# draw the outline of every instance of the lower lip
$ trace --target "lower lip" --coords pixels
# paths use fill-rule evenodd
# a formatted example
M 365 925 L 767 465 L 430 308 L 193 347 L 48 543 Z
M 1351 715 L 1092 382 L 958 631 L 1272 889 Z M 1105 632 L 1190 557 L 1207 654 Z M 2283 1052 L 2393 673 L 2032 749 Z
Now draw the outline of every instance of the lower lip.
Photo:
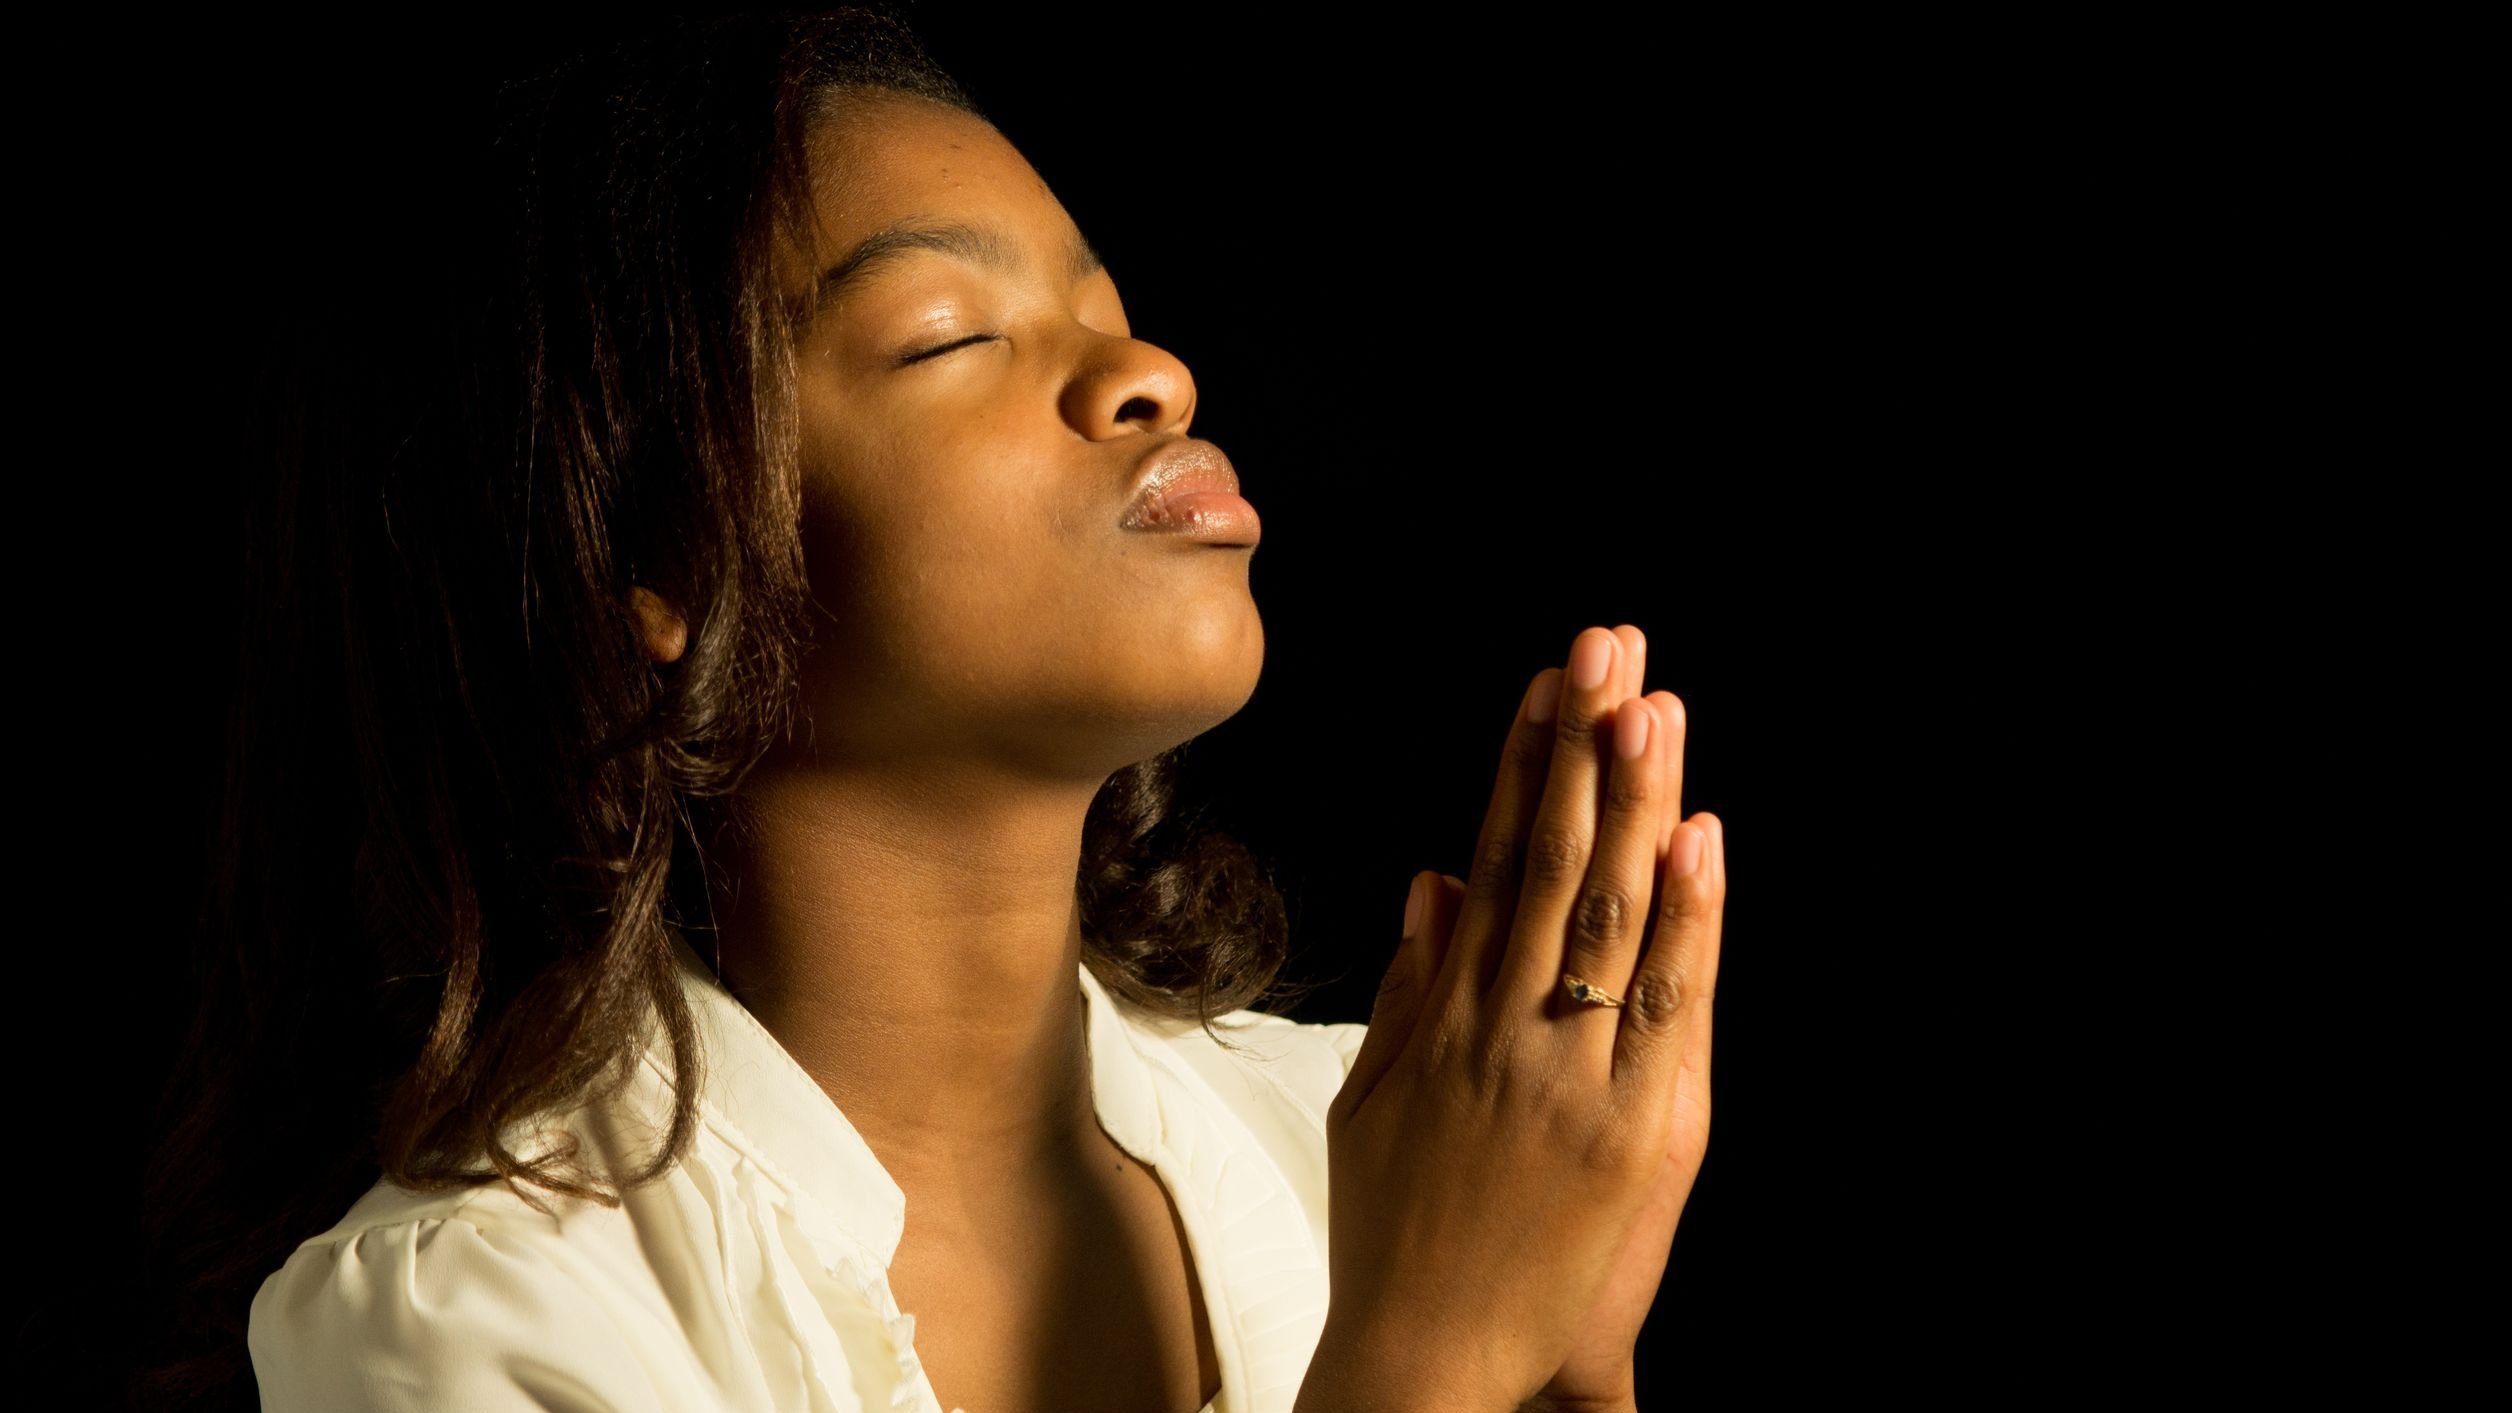
M 1254 547 L 1261 535 L 1261 523 L 1255 507 L 1240 495 L 1217 491 L 1200 491 L 1154 501 L 1146 510 L 1144 521 L 1125 527 L 1140 532 L 1169 534 L 1214 543 Z

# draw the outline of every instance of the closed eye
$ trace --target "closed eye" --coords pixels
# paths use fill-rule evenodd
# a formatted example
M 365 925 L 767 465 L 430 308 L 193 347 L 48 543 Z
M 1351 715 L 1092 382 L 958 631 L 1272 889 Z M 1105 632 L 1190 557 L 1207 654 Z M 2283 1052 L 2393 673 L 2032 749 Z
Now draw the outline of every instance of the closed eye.
M 902 366 L 929 359 L 971 344 L 999 338 L 997 334 L 988 333 L 970 336 L 900 357 L 896 362 Z

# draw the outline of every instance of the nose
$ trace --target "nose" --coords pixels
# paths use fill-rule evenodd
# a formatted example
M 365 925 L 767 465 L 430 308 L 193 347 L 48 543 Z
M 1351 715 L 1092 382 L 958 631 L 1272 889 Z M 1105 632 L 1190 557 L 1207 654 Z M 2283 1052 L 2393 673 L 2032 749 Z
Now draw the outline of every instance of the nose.
M 1142 339 L 1111 337 L 1103 338 L 1093 355 L 1069 383 L 1064 394 L 1064 415 L 1081 434 L 1096 441 L 1131 430 L 1156 434 L 1185 432 L 1191 423 L 1196 401 L 1196 384 L 1184 363 L 1166 350 Z

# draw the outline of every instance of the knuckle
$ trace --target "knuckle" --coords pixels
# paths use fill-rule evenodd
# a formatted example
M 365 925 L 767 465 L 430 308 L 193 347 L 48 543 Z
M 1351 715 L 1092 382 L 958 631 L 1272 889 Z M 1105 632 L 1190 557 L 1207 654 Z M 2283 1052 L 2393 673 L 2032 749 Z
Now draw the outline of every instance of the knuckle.
M 1390 966 L 1382 976 L 1377 989 L 1378 998 L 1382 1002 L 1403 998 L 1413 990 L 1413 982 L 1406 965 L 1400 962 Z
M 1520 845 L 1516 837 L 1506 830 L 1495 832 L 1481 843 L 1479 854 L 1471 871 L 1472 881 L 1469 887 L 1479 887 L 1487 893 L 1499 892 L 1506 882 L 1518 877 Z
M 1568 692 L 1560 706 L 1558 719 L 1562 736 L 1571 744 L 1592 743 L 1600 733 L 1600 727 L 1618 711 L 1618 703 L 1605 700 L 1582 702 L 1575 700 L 1579 693 Z
M 1689 876 L 1669 876 L 1664 879 L 1658 908 L 1661 928 L 1688 926 L 1706 909 L 1702 893 L 1711 870 L 1704 868 Z
M 1579 832 L 1560 821 L 1539 821 L 1525 843 L 1525 876 L 1529 887 L 1563 887 L 1576 883 L 1585 873 L 1588 861 L 1588 844 Z
M 1452 1006 L 1445 1010 L 1437 1010 L 1425 1017 L 1418 1027 L 1422 1037 L 1414 1044 L 1427 1073 L 1445 1073 L 1455 1067 L 1458 1049 L 1470 1039 L 1462 1030 L 1457 1013 Z
M 1556 723 L 1531 724 L 1511 740 L 1507 749 L 1508 760 L 1518 773 L 1540 776 L 1547 767 L 1555 748 Z
M 1506 1023 L 1495 1017 L 1474 1026 L 1461 1042 L 1464 1052 L 1462 1068 L 1471 1093 L 1478 1101 L 1486 1101 L 1506 1088 L 1514 1062 L 1511 1054 L 1516 1034 Z
M 1587 954 L 1600 955 L 1608 952 L 1629 935 L 1633 910 L 1631 895 L 1626 891 L 1610 884 L 1591 884 L 1579 897 L 1572 919 L 1572 944 Z
M 1543 1048 L 1531 1043 L 1541 1036 L 1540 1025 L 1512 1012 L 1496 1012 L 1486 1017 L 1475 1030 L 1471 1071 L 1476 1091 L 1485 1101 L 1527 1100 L 1540 1109 L 1550 1110 L 1554 1084 L 1553 1069 Z
M 1639 1024 L 1654 1031 L 1670 1027 L 1682 1014 L 1685 1007 L 1696 999 L 1695 989 L 1680 967 L 1668 963 L 1643 969 L 1635 979 L 1632 991 L 1626 998 L 1626 1008 Z
M 1617 756 L 1606 782 L 1604 806 L 1609 823 L 1634 827 L 1644 823 L 1650 825 L 1652 835 L 1658 812 L 1653 769 L 1645 768 L 1648 764 L 1645 757 L 1637 760 L 1625 760 Z
M 1555 1116 L 1575 1106 L 1565 1091 L 1566 1074 L 1551 1058 L 1550 1048 L 1532 1049 L 1526 1045 L 1526 1026 L 1513 1024 L 1504 1031 L 1512 1042 L 1494 1051 L 1508 1062 L 1490 1077 L 1494 1094 L 1519 1110 Z

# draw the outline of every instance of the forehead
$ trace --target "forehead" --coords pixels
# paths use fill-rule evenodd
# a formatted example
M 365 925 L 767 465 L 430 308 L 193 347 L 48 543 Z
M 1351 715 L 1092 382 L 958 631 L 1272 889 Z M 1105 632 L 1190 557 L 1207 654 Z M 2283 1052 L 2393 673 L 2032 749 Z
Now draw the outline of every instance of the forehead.
M 968 217 L 1050 233 L 1062 231 L 1069 219 L 1043 178 L 997 129 L 972 114 L 911 95 L 871 94 L 846 96 L 815 130 L 811 147 L 813 201 L 822 253 L 851 246 L 865 234 L 905 216 Z
M 1007 274 L 1049 278 L 1054 269 L 1071 285 L 1103 270 L 1105 264 L 1029 162 L 989 123 L 963 111 L 913 96 L 852 96 L 814 128 L 811 145 L 812 226 L 802 251 L 780 241 L 788 298 L 797 317 L 807 321 L 859 294 L 903 262 L 925 251 Z

